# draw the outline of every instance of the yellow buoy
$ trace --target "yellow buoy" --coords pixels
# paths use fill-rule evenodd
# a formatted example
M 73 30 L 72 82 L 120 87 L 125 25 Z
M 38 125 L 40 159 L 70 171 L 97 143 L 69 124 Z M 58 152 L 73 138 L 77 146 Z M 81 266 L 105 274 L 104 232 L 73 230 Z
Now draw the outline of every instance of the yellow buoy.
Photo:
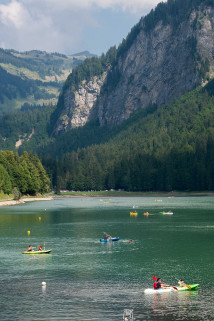
M 39 217 L 39 221 L 41 221 L 41 217 Z
M 28 237 L 30 235 L 30 231 L 28 229 L 27 234 L 28 232 Z

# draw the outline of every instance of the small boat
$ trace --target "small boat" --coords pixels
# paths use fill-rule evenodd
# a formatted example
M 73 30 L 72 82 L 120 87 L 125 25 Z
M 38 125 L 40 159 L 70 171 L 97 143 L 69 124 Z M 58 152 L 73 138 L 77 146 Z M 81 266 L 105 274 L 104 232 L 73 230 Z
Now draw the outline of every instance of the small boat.
M 149 212 L 146 212 L 143 214 L 148 216 L 149 214 Z
M 39 255 L 43 254 L 47 254 L 51 253 L 52 250 L 51 249 L 49 250 L 35 251 L 26 251 L 20 252 L 23 254 L 34 255 L 41 254 Z
M 173 292 L 178 291 L 192 291 L 197 290 L 197 289 L 199 285 L 200 284 L 195 284 L 191 285 L 188 285 L 192 288 L 190 290 L 187 286 L 181 287 L 177 286 L 179 287 L 174 286 L 176 287 L 171 287 L 164 289 L 158 289 L 158 290 L 151 288 L 145 290 L 144 293 L 148 294 L 159 293 L 165 293 L 175 291 Z
M 121 238 L 117 237 L 110 237 L 112 238 L 104 239 L 100 239 L 100 242 L 110 242 L 117 241 Z
M 165 215 L 173 215 L 173 212 L 171 211 L 167 211 L 169 212 L 162 211 L 164 212 L 160 212 L 160 214 Z
M 131 215 L 137 216 L 138 214 L 138 212 L 134 211 L 136 212 L 130 212 L 130 216 Z

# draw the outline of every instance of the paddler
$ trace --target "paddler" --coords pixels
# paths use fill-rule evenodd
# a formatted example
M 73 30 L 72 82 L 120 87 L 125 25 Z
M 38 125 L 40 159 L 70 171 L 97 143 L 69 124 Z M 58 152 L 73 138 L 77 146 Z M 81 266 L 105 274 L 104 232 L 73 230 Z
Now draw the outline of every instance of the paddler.
M 28 251 L 32 251 L 33 249 L 31 245 L 30 244 L 27 250 Z
M 42 246 L 41 245 L 37 246 L 40 248 L 37 250 L 42 251 Z
M 170 286 L 166 284 L 162 284 L 161 279 L 162 278 L 157 278 L 157 279 L 154 283 L 154 288 L 155 290 L 164 289 Z
M 104 232 L 105 236 L 104 239 L 106 240 L 111 238 L 110 234 L 109 236 L 106 232 Z
M 179 286 L 182 287 L 186 286 L 187 285 L 183 282 L 185 281 L 181 279 L 181 280 L 178 281 Z

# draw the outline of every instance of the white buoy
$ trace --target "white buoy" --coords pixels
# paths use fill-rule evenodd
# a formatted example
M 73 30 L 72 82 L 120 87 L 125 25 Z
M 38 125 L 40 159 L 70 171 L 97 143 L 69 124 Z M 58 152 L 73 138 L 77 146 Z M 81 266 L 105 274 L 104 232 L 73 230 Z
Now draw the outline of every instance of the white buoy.
M 46 286 L 46 282 L 43 281 L 42 284 L 42 286 Z

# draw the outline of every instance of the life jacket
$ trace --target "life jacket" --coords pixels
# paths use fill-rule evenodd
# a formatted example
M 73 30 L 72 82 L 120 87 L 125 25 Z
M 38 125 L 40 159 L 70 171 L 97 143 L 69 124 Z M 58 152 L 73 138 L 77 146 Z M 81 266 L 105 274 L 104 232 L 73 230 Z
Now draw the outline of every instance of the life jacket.
M 161 288 L 161 283 L 157 281 L 154 283 L 154 289 L 158 289 Z

